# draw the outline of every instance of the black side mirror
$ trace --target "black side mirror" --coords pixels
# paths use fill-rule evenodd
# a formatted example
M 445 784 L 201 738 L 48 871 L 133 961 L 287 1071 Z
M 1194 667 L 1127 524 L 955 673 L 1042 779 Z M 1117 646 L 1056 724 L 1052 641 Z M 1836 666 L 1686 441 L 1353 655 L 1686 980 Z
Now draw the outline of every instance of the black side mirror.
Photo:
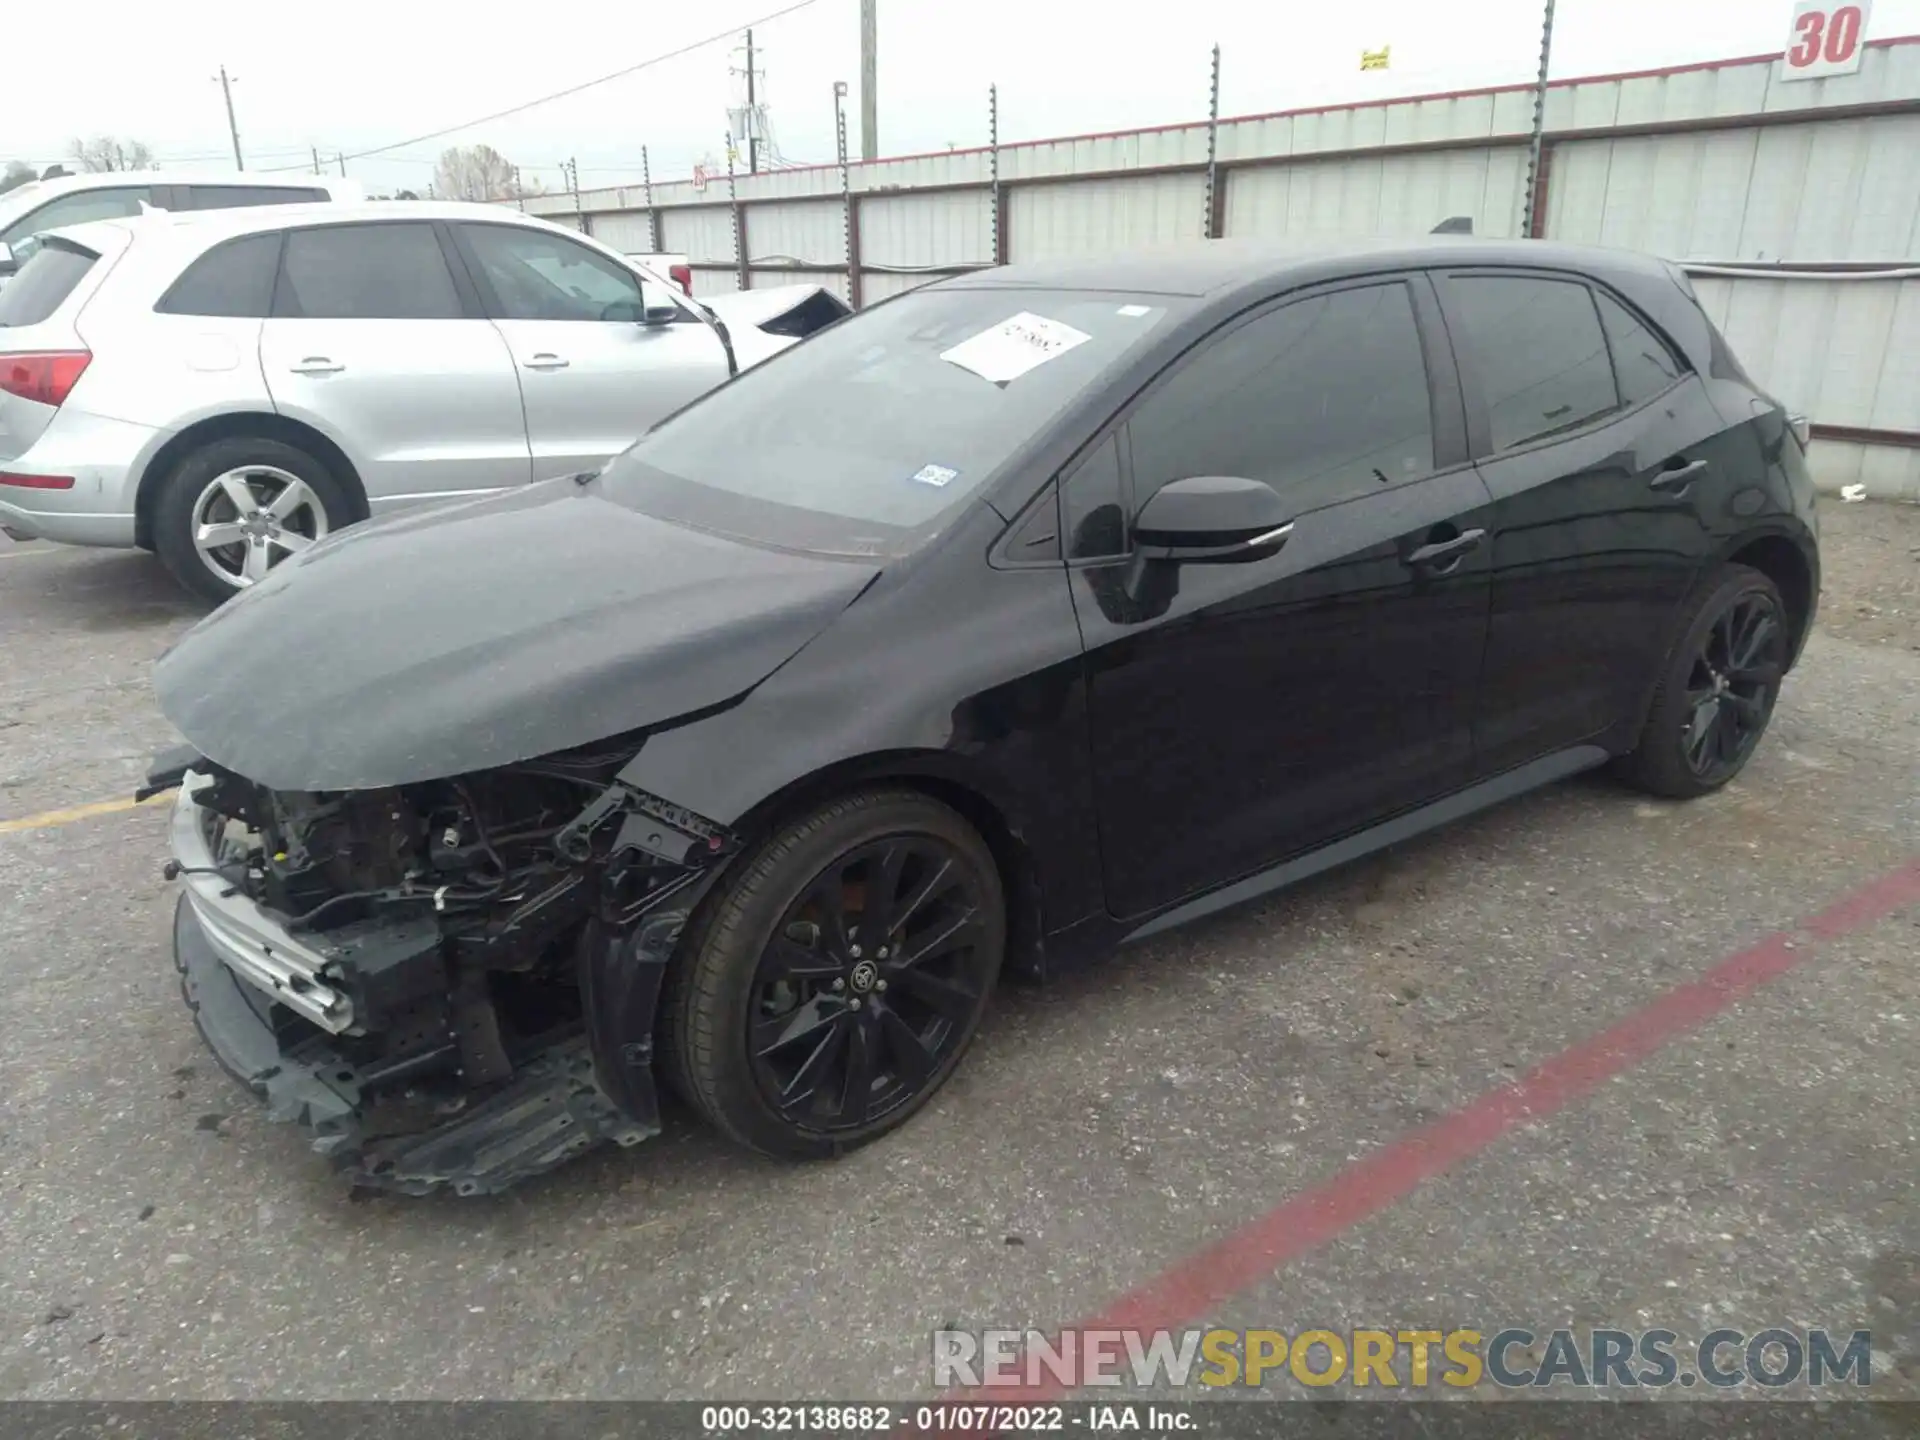
M 1176 480 L 1160 488 L 1143 506 L 1134 524 L 1136 553 L 1142 560 L 1187 563 L 1243 563 L 1270 557 L 1282 548 L 1292 527 L 1282 498 L 1265 482 L 1240 477 L 1204 476 Z
M 666 306 L 649 306 L 645 308 L 641 324 L 651 327 L 658 327 L 672 324 L 681 314 L 677 306 L 668 305 Z

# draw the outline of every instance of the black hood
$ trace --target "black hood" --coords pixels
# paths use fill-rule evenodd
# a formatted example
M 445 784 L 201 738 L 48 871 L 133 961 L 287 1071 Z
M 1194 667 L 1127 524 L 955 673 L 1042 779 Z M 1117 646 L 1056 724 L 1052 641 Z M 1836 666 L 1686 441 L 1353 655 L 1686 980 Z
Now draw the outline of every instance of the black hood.
M 188 632 L 156 665 L 156 687 L 163 712 L 203 756 L 270 789 L 311 791 L 377 788 L 472 772 L 585 744 L 727 702 L 750 690 L 832 622 L 878 573 L 874 564 L 811 558 L 745 545 L 653 519 L 605 498 L 599 485 L 560 480 L 453 508 L 407 515 L 348 532 L 281 566 Z

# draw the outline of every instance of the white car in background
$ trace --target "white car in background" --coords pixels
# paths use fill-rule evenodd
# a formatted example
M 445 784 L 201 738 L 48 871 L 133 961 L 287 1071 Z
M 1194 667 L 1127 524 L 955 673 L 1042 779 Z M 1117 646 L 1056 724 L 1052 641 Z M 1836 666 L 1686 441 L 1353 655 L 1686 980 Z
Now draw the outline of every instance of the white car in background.
M 94 220 L 132 216 L 152 209 L 183 212 L 267 205 L 359 201 L 364 193 L 357 182 L 320 176 L 279 177 L 231 172 L 122 171 L 58 176 L 24 184 L 0 194 L 0 288 L 24 260 L 27 241 L 42 232 Z
M 354 521 L 595 469 L 656 423 L 736 373 L 849 313 L 844 300 L 815 284 L 697 299 L 581 233 L 491 205 L 396 201 L 139 215 L 48 232 L 0 298 L 0 525 L 19 537 L 154 550 L 184 586 L 216 601 L 264 577 L 275 564 Z

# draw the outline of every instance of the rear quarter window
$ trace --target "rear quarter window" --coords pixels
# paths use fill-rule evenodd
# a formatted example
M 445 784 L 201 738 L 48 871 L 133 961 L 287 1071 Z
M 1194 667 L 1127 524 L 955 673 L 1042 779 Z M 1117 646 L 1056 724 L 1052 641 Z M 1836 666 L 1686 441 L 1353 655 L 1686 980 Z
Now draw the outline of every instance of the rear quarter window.
M 69 242 L 54 240 L 41 243 L 0 292 L 0 327 L 22 327 L 42 323 L 51 317 L 72 293 L 99 258 L 95 253 Z
M 203 316 L 264 318 L 269 314 L 282 237 L 280 231 L 223 242 L 195 260 L 154 306 L 158 313 Z

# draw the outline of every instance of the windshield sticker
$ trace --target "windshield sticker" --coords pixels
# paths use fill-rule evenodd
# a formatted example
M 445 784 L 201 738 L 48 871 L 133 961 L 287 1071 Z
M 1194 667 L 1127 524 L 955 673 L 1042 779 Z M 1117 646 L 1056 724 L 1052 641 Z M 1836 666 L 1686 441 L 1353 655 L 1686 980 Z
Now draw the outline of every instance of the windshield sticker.
M 927 464 L 911 477 L 914 481 L 937 487 L 944 487 L 958 476 L 959 470 L 936 464 Z
M 1152 307 L 1135 304 L 1128 304 L 1118 308 L 1118 314 L 1123 317 L 1136 318 L 1149 314 Z
M 1044 363 L 1086 342 L 1092 337 L 1070 326 L 1024 311 L 944 351 L 939 358 L 967 370 L 997 385 L 1004 385 Z

